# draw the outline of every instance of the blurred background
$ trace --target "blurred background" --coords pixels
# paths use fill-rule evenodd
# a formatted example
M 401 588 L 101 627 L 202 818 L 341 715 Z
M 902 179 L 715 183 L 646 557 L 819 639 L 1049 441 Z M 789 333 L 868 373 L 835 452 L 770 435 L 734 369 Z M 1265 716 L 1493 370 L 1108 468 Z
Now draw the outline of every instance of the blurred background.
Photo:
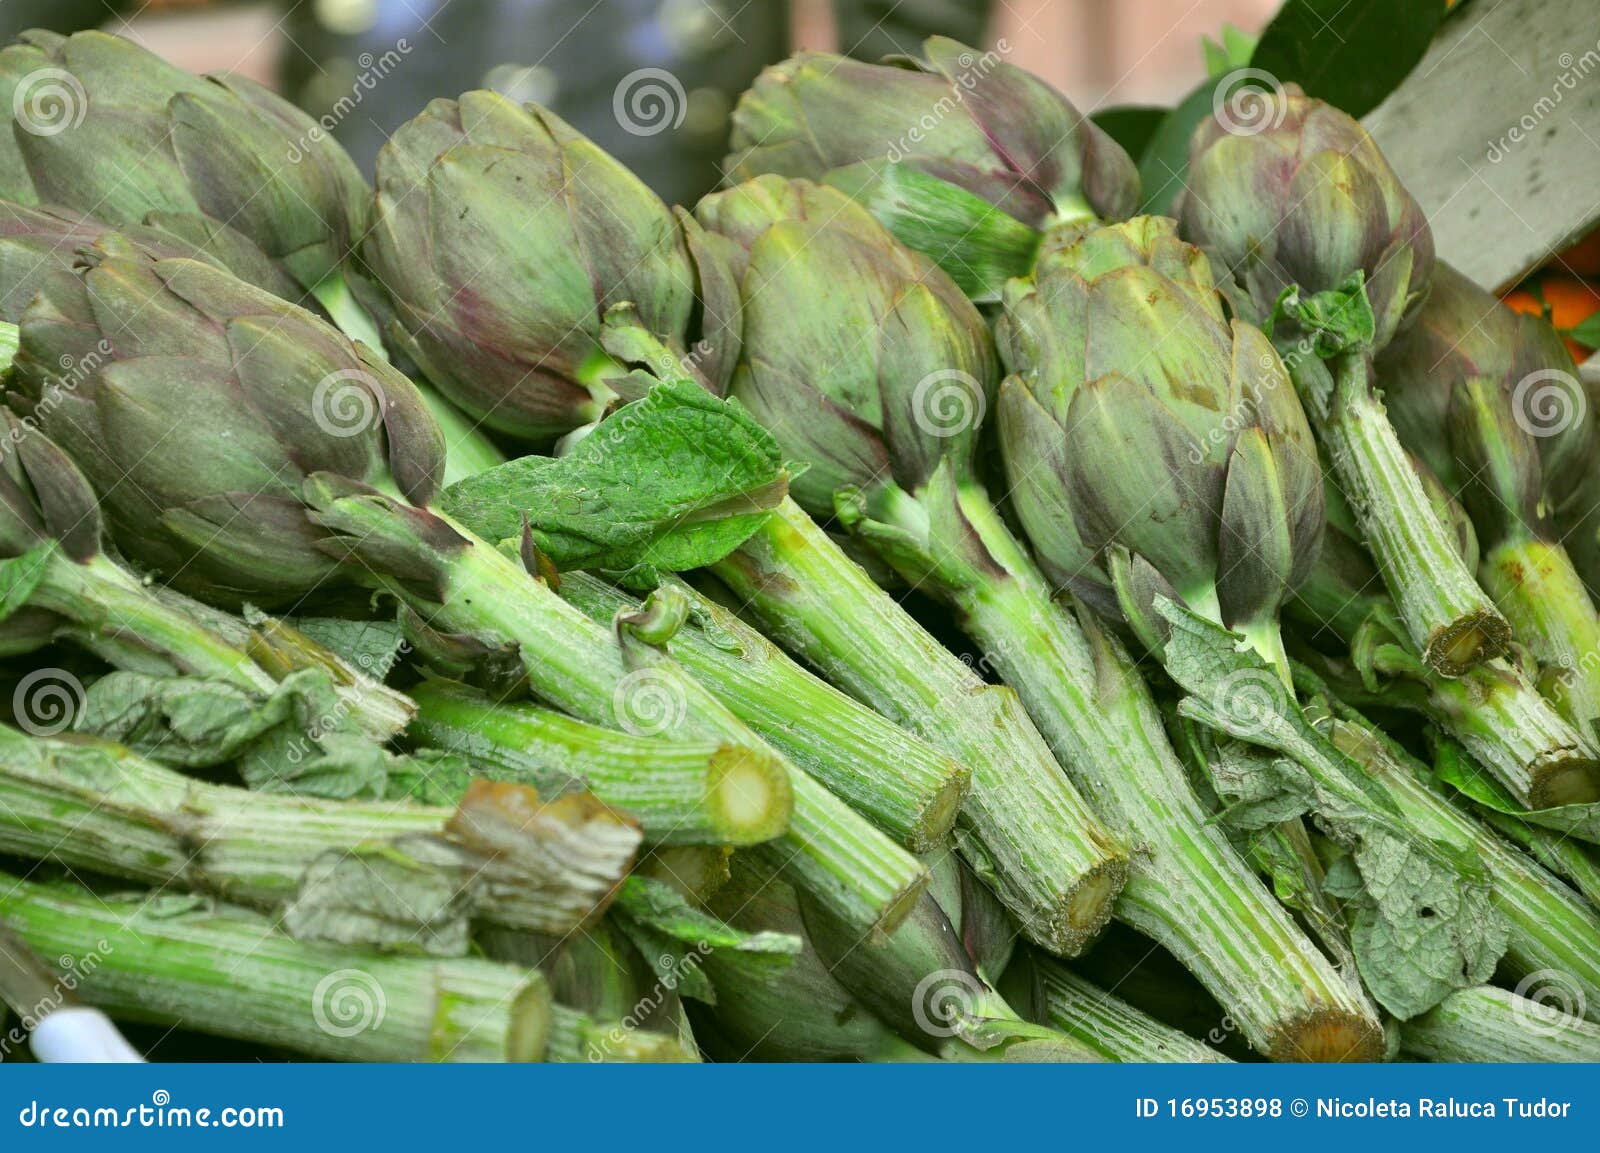
M 1172 0 L 1135 4 L 1120 0 L 252 0 L 0 0 L 0 34 L 42 25 L 64 33 L 94 26 L 123 35 L 196 72 L 236 70 L 273 86 L 328 125 L 368 173 L 383 139 L 430 99 L 484 86 L 550 106 L 644 177 L 667 199 L 688 203 L 716 183 L 732 104 L 762 67 L 798 47 L 831 49 L 866 59 L 915 50 L 925 36 L 937 33 L 988 46 L 1006 40 L 1006 59 L 1050 79 L 1086 112 L 1105 104 L 1172 104 L 1206 75 L 1197 40 L 1228 22 L 1254 35 L 1278 6 L 1278 0 Z M 630 117 L 613 112 L 618 99 L 632 100 Z

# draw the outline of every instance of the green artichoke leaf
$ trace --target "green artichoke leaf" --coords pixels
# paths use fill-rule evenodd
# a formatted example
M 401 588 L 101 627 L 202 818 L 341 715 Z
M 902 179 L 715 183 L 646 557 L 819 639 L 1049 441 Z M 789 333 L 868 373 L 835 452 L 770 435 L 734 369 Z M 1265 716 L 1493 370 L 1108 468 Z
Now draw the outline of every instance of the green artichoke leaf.
M 709 1004 L 715 1004 L 715 992 L 700 963 L 711 950 L 731 950 L 748 955 L 748 959 L 770 969 L 773 975 L 779 974 L 804 947 L 798 935 L 772 931 L 744 932 L 693 906 L 670 884 L 634 874 L 621 884 L 611 911 L 621 929 L 633 942 L 663 986 Z
M 289 674 L 267 695 L 252 694 L 226 682 L 187 676 L 161 676 L 118 670 L 98 679 L 86 689 L 83 704 L 74 719 L 74 729 L 120 743 L 155 761 L 184 768 L 208 767 L 234 761 L 241 777 L 254 789 L 340 799 L 381 797 L 386 794 L 388 773 L 399 759 L 357 731 L 348 705 L 339 698 L 325 669 L 307 669 Z
M 897 240 L 915 251 L 929 254 L 969 297 L 980 304 L 1000 301 L 1007 279 L 1028 275 L 1040 244 L 1040 232 L 964 188 L 907 163 L 860 162 L 828 172 L 825 181 L 864 205 Z
M 1272 669 L 1235 635 L 1165 598 L 1156 605 L 1172 625 L 1165 648 L 1166 668 L 1188 695 L 1179 705 L 1180 714 L 1261 749 L 1256 753 L 1237 749 L 1212 781 L 1229 813 L 1253 823 L 1288 819 L 1301 807 L 1348 856 L 1324 886 L 1329 894 L 1347 902 L 1352 944 L 1363 980 L 1384 1008 L 1403 1020 L 1424 1012 L 1456 989 L 1487 980 L 1507 945 L 1507 925 L 1493 905 L 1490 883 L 1480 863 L 1453 847 L 1415 835 L 1405 824 L 1389 792 L 1314 727 Z M 1283 790 L 1284 804 L 1272 803 L 1273 789 Z
M 1431 1009 L 1453 991 L 1488 981 L 1507 945 L 1507 924 L 1493 905 L 1487 881 L 1473 888 L 1460 887 L 1457 865 L 1435 853 L 1424 852 L 1402 837 L 1376 835 L 1365 838 L 1353 851 L 1328 870 L 1323 890 L 1346 905 L 1350 921 L 1351 942 L 1363 981 L 1383 1007 L 1403 1021 Z
M 1573 804 L 1541 809 L 1528 809 L 1515 800 L 1499 783 L 1484 773 L 1468 755 L 1452 742 L 1440 742 L 1433 770 L 1436 779 L 1475 803 L 1489 810 L 1513 816 L 1534 825 L 1567 835 L 1592 844 L 1600 844 L 1600 803 Z
M 475 763 L 462 756 L 436 749 L 419 749 L 406 756 L 396 758 L 386 777 L 383 799 L 412 801 L 418 804 L 434 806 L 452 806 L 459 803 L 474 779 L 526 783 L 525 775 L 483 762 Z M 561 788 L 546 789 L 540 781 L 540 795 L 548 798 L 561 795 Z
M 689 380 L 664 380 L 644 398 L 615 411 L 564 457 L 524 457 L 450 486 L 441 496 L 440 507 L 479 535 L 496 541 L 522 535 L 525 525 L 534 545 L 561 570 L 592 569 L 617 573 L 695 568 L 720 560 L 756 531 L 786 494 L 791 474 L 774 439 L 737 405 L 717 398 Z
M 383 798 L 393 792 L 388 780 L 398 764 L 408 759 L 391 754 L 363 734 L 339 729 L 314 734 L 288 725 L 275 728 L 244 750 L 237 763 L 237 772 L 250 788 L 260 792 L 272 792 L 339 800 Z M 325 719 L 334 719 L 334 714 L 324 714 Z M 296 709 L 303 717 L 305 708 Z

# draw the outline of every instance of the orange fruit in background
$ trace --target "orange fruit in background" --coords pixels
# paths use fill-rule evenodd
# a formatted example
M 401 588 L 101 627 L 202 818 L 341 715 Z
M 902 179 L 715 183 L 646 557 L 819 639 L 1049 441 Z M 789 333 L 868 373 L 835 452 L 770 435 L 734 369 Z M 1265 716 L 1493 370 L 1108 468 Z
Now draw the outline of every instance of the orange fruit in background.
M 1503 298 L 1506 305 L 1516 311 L 1537 315 L 1543 314 L 1546 305 L 1549 309 L 1549 317 L 1553 326 L 1564 333 L 1600 310 L 1600 290 L 1587 281 L 1569 275 L 1546 275 L 1537 281 L 1537 290 L 1517 288 Z M 1592 349 L 1564 337 L 1569 353 L 1580 363 L 1589 357 Z

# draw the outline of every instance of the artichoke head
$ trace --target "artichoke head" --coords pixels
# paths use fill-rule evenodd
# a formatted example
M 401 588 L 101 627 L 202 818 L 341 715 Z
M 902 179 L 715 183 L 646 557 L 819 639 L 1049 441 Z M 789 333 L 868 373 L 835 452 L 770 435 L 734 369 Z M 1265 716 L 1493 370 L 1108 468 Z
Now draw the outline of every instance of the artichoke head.
M 92 213 L 112 226 L 147 225 L 162 228 L 227 260 L 232 271 L 268 289 L 256 273 L 263 260 L 307 291 L 341 270 L 365 226 L 370 194 L 350 156 L 308 115 L 253 81 L 233 76 L 196 77 L 125 39 L 92 30 L 69 36 L 33 30 L 0 52 L 0 93 L 10 88 L 14 152 L 0 186 L 8 198 Z
M 363 345 L 352 343 L 320 319 L 205 263 L 144 252 L 125 242 L 83 250 L 75 275 L 49 278 L 22 318 L 20 347 L 15 366 L 30 417 L 76 461 L 100 498 L 111 533 L 124 553 L 180 585 L 266 602 L 281 601 L 315 588 L 334 566 L 302 504 L 303 486 L 310 475 L 322 472 L 421 504 L 432 496 L 443 466 L 443 439 L 411 383 Z
M 688 214 L 672 210 L 621 164 L 554 114 L 481 90 L 453 100 L 436 100 L 394 134 L 378 158 L 375 221 L 366 245 L 366 257 L 395 302 L 396 337 L 434 383 L 457 404 L 492 428 L 526 440 L 545 442 L 598 419 L 617 398 L 632 399 L 627 378 L 635 368 L 693 378 L 720 395 L 737 354 L 737 306 L 722 247 L 706 237 Z
M 821 181 L 831 173 L 857 165 L 904 164 L 968 192 L 1038 230 L 1058 220 L 1094 216 L 1120 220 L 1133 212 L 1139 198 L 1137 170 L 1122 148 L 1043 80 L 1001 59 L 998 51 L 983 52 L 942 36 L 924 43 L 924 58 L 895 57 L 876 65 L 826 53 L 805 51 L 765 70 L 735 108 L 727 173 L 737 181 L 766 173 Z
M 1382 348 L 1426 295 L 1434 260 L 1432 237 L 1425 216 L 1364 128 L 1352 117 L 1290 84 L 1263 96 L 1270 110 L 1246 132 L 1215 118 L 1201 122 L 1190 143 L 1188 181 L 1176 209 L 1184 237 L 1203 249 L 1238 282 L 1240 308 L 1253 323 L 1270 324 L 1286 291 L 1305 299 L 1321 293 L 1348 292 L 1358 276 L 1371 311 L 1371 323 L 1358 335 L 1365 352 Z
M 965 475 L 998 373 L 989 329 L 974 305 L 930 260 L 898 243 L 865 209 L 837 190 L 809 182 L 766 175 L 704 198 L 696 210 L 702 224 L 735 244 L 734 270 L 740 281 L 744 321 L 743 351 L 730 391 L 806 470 L 791 482 L 791 494 L 816 515 L 831 515 L 840 492 L 915 494 L 946 459 Z
M 1193 609 L 1241 632 L 1273 627 L 1280 604 L 1311 568 L 1323 527 L 1322 475 L 1307 421 L 1279 356 L 1259 329 L 1226 315 L 1205 254 L 1178 239 L 1175 221 L 1141 216 L 1123 224 L 1094 228 L 1042 256 L 1033 279 L 1012 281 L 997 332 L 1009 374 L 1000 389 L 997 417 L 1012 504 L 1050 577 L 1101 607 L 1113 602 L 1147 640 L 1164 632 L 1150 609 L 1155 593 L 1179 597 Z
M 1436 266 L 1432 289 L 1414 324 L 1399 335 L 1377 362 L 1389 416 L 1404 444 L 1460 499 L 1491 542 L 1523 529 L 1546 534 L 1552 505 L 1576 488 L 1594 454 L 1597 432 L 1594 415 L 1561 340 L 1545 319 L 1515 312 L 1442 261 Z
M 242 237 L 216 237 L 217 242 L 202 249 L 159 229 L 134 225 L 114 229 L 93 218 L 44 206 L 32 207 L 0 200 L 0 319 L 13 324 L 19 323 L 26 308 L 48 280 L 71 282 L 76 276 L 73 270 L 79 250 L 99 244 L 104 251 L 140 251 L 160 257 L 179 257 L 203 261 L 240 275 L 239 266 L 253 267 L 256 273 L 242 278 L 278 296 L 294 295 L 293 282 Z M 229 238 L 242 243 L 227 247 Z

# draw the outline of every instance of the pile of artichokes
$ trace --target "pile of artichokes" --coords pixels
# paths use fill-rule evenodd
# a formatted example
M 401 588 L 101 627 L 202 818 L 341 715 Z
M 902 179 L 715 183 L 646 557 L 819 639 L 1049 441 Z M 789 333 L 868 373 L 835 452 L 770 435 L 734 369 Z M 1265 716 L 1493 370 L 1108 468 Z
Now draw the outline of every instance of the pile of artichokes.
M 1425 214 L 1356 120 L 1286 84 L 1250 131 L 1201 123 L 1174 218 L 1141 215 L 1137 166 L 1050 86 L 992 54 L 933 38 L 921 59 L 872 64 L 807 52 L 768 69 L 737 104 L 725 184 L 693 207 L 673 207 L 552 111 L 486 91 L 435 100 L 391 136 L 371 187 L 320 124 L 246 80 L 191 76 L 117 37 L 28 33 L 0 53 L 15 132 L 0 134 L 0 418 L 0 662 L 11 710 L 0 751 L 0 922 L 29 950 L 74 971 L 74 994 L 111 1015 L 181 1027 L 223 1051 L 384 1060 L 1600 1060 L 1600 533 L 1600 433 L 1563 344 L 1542 320 L 1512 313 L 1436 255 Z M 397 1023 L 381 1032 L 327 1017 L 352 973 Z M 26 120 L 39 76 L 64 78 L 76 115 L 44 132 Z M 45 1012 L 3 988 L 24 1020 Z

